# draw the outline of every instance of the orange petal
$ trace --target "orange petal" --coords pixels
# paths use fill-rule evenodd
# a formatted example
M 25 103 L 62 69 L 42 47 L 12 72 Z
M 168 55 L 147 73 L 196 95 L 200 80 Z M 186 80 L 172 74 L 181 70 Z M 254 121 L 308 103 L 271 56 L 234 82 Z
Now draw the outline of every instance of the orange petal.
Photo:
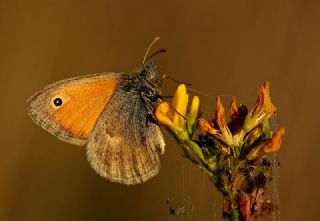
M 270 83 L 271 82 L 267 81 L 261 87 L 259 92 L 255 107 L 254 108 L 253 115 L 258 114 L 256 115 L 260 115 L 264 113 L 269 116 L 268 117 L 268 118 L 275 115 L 276 109 L 271 100 L 270 95 L 269 89 Z
M 213 134 L 217 134 L 217 130 L 215 130 L 207 120 L 203 118 L 199 118 L 198 121 L 198 125 L 201 130 L 207 133 L 215 135 Z
M 236 116 L 238 111 L 238 107 L 236 101 L 236 97 L 234 96 L 233 95 L 232 100 L 230 106 L 230 114 L 231 120 L 235 119 Z
M 252 108 L 246 117 L 244 124 L 244 130 L 248 132 L 249 131 L 261 123 L 269 118 L 274 116 L 276 113 L 276 108 L 271 101 L 269 89 L 270 82 L 266 81 L 260 88 L 255 106 Z
M 228 125 L 226 125 L 225 114 L 225 110 L 221 102 L 221 100 L 219 96 L 218 95 L 216 102 L 216 119 L 215 119 L 217 123 L 220 130 L 223 128 L 224 128 Z
M 263 151 L 266 153 L 270 153 L 279 151 L 280 149 L 282 139 L 281 139 L 284 134 L 285 134 L 285 130 L 283 127 L 276 132 L 273 133 L 271 138 L 267 141 L 266 142 L 263 147 Z
M 227 125 L 225 117 L 225 110 L 221 102 L 221 100 L 219 96 L 218 95 L 216 102 L 216 116 L 215 120 L 217 124 L 218 128 L 221 132 L 223 136 L 225 141 L 230 145 L 233 143 L 232 135 Z

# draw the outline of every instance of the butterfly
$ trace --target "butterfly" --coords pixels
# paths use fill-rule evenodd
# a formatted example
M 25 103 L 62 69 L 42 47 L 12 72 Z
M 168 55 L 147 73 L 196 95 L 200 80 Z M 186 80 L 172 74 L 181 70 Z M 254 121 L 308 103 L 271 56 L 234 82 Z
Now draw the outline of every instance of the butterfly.
M 111 181 L 129 185 L 142 183 L 153 177 L 158 173 L 160 168 L 159 153 L 164 153 L 165 143 L 160 128 L 153 119 L 154 106 L 162 99 L 161 92 L 162 76 L 158 73 L 154 64 L 149 62 L 145 64 L 146 56 L 151 47 L 160 37 L 156 37 L 149 46 L 144 58 L 142 67 L 134 73 L 105 73 L 81 76 L 59 81 L 47 86 L 30 97 L 27 102 L 28 113 L 35 123 L 65 142 L 82 146 L 86 144 L 87 158 L 92 167 L 97 173 Z

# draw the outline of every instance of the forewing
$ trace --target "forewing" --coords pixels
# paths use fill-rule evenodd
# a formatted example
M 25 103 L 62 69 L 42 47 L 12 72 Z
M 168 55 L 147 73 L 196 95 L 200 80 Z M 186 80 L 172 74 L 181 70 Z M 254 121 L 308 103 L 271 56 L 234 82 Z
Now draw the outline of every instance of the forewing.
M 102 113 L 89 140 L 87 147 L 87 155 L 89 161 L 96 172 L 112 181 L 130 185 L 143 182 L 156 175 L 160 168 L 160 164 L 158 155 L 159 151 L 163 152 L 165 144 L 160 130 L 159 126 L 151 122 L 148 118 L 147 110 L 145 104 L 138 94 L 134 92 L 127 92 L 120 90 L 115 93 Z
M 90 135 L 99 116 L 115 91 L 120 74 L 112 73 L 107 74 L 98 74 L 72 78 L 54 83 L 46 87 L 31 97 L 29 99 L 27 103 L 28 112 L 31 117 L 36 123 L 49 132 L 53 134 L 63 141 L 79 145 L 84 145 Z M 54 106 L 54 99 L 59 98 L 63 101 L 61 106 Z

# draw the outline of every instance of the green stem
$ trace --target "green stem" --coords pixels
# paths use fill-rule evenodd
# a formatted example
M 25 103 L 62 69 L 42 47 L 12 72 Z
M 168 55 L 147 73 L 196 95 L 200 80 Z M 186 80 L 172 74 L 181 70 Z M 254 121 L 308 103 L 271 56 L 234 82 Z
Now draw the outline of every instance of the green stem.
M 204 156 L 201 149 L 196 143 L 189 139 L 187 141 L 186 139 L 186 144 L 191 147 L 194 153 L 196 153 L 196 154 L 203 162 L 205 161 Z
M 239 214 L 237 209 L 235 208 L 233 209 L 232 210 L 230 218 L 230 221 L 239 221 Z

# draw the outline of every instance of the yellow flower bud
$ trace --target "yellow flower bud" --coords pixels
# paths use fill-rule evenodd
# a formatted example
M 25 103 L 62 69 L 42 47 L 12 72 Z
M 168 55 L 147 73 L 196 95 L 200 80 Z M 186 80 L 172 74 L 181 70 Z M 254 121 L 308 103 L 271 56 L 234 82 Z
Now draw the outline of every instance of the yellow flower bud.
M 195 125 L 196 127 L 196 122 L 198 115 L 200 103 L 200 100 L 198 96 L 194 96 L 192 100 L 191 106 L 190 109 L 188 116 L 187 122 L 188 130 L 189 135 L 192 135 L 194 131 Z
M 186 90 L 186 86 L 184 84 L 180 84 L 177 89 L 174 96 L 172 103 L 172 106 L 174 109 L 173 124 L 177 127 L 181 128 L 185 128 L 186 124 L 185 120 L 186 116 L 186 112 L 188 104 L 188 95 Z
M 156 111 L 155 116 L 159 123 L 160 123 L 171 128 L 174 132 L 177 132 L 186 131 L 186 112 L 188 104 L 188 96 L 186 88 L 187 87 L 183 84 L 182 84 L 178 86 L 178 87 L 173 98 L 172 104 L 170 105 L 169 103 L 165 102 L 160 103 L 156 109 Z
M 158 106 L 156 110 L 155 116 L 159 123 L 160 123 L 167 126 L 172 127 L 173 127 L 173 121 L 172 123 L 173 115 L 169 104 L 165 102 L 161 102 Z

